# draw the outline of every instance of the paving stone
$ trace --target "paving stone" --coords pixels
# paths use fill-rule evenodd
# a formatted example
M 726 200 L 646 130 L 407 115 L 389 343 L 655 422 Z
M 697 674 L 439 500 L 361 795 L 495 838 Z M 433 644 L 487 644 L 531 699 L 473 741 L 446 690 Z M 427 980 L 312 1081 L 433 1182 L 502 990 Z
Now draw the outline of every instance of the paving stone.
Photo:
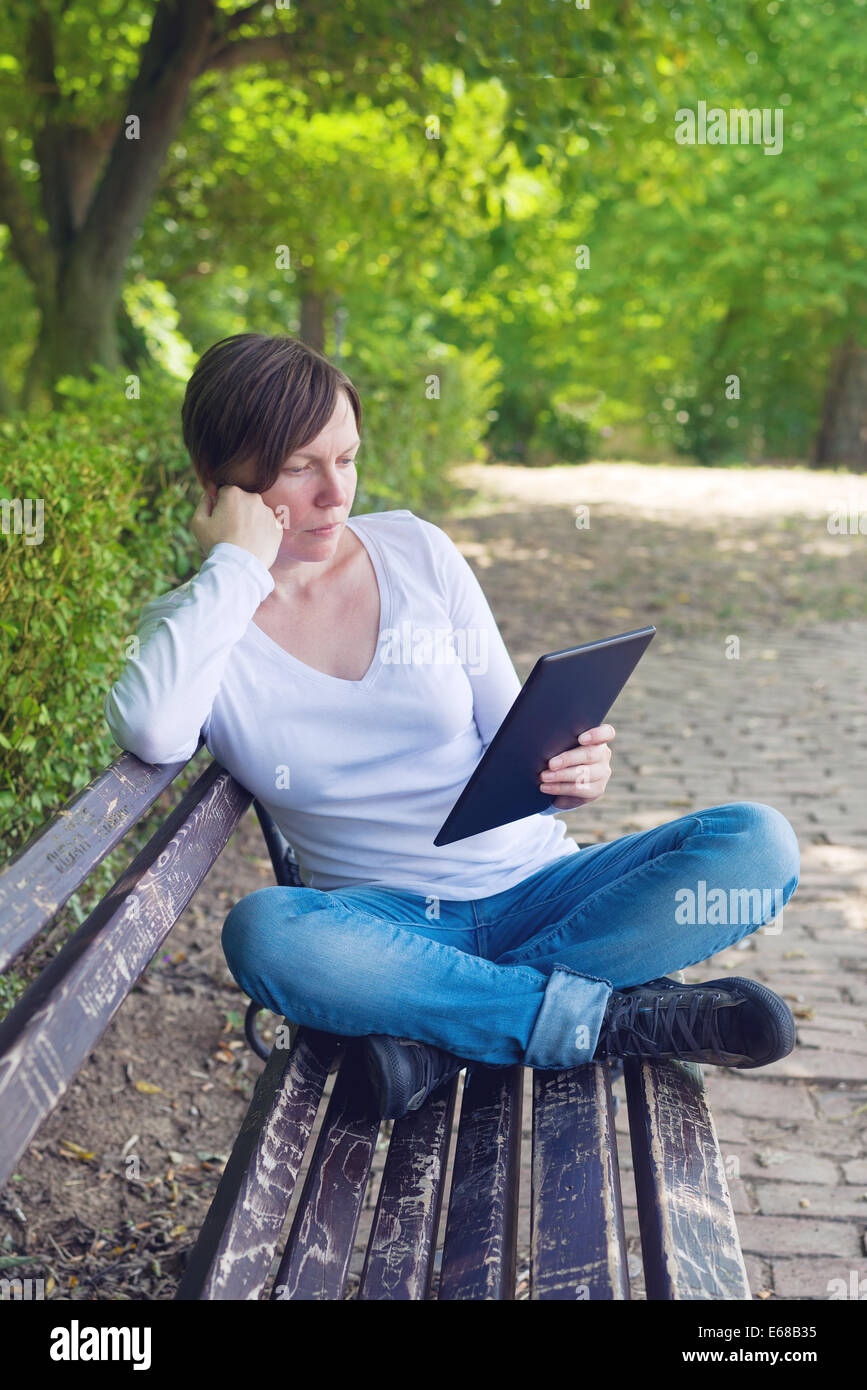
M 867 1020 L 861 1015 L 860 1011 L 850 1010 L 847 1016 L 844 1012 L 845 1005 L 831 1013 L 820 1008 L 815 1009 L 813 1018 L 806 1020 L 796 1019 L 799 1035 L 802 1029 L 816 1030 L 823 1033 L 851 1034 L 855 1028 L 860 1026 L 867 1037 Z
M 847 1183 L 858 1184 L 864 1187 L 867 1192 L 867 1159 L 858 1159 L 850 1162 L 844 1162 L 843 1167 L 844 1175 Z
M 826 1254 L 856 1260 L 864 1253 L 860 1233 L 850 1222 L 772 1215 L 738 1215 L 737 1225 L 743 1251 L 768 1255 L 787 1255 Z
M 847 1300 L 854 1297 L 861 1301 L 867 1299 L 867 1282 L 861 1288 L 861 1281 L 867 1279 L 867 1261 L 856 1259 L 847 1261 L 826 1259 L 820 1257 L 815 1259 L 775 1258 L 771 1262 L 775 1298 L 830 1301 L 832 1295 L 845 1291 Z M 804 1325 L 810 1325 L 808 1317 Z M 833 1284 L 835 1280 L 842 1283 Z
M 736 1171 L 742 1180 L 761 1179 L 778 1179 L 796 1183 L 835 1186 L 839 1181 L 839 1164 L 832 1158 L 789 1147 L 779 1135 L 780 1142 L 765 1145 L 755 1144 L 721 1144 L 721 1151 L 729 1166 L 726 1171 Z M 792 1211 L 797 1212 L 797 1202 Z M 867 1208 L 864 1214 L 867 1219 Z
M 775 1074 L 780 1077 L 801 1078 L 813 1078 L 827 1080 L 839 1078 L 856 1082 L 864 1081 L 867 1070 L 867 1059 L 863 1053 L 833 1051 L 829 1048 L 815 1050 L 797 1047 L 788 1057 L 781 1059 L 773 1064 Z
M 864 1023 L 853 1020 L 838 1020 L 845 1026 L 841 1029 L 823 1029 L 815 1026 L 815 1021 L 798 1020 L 798 1040 L 796 1048 L 805 1051 L 814 1049 L 827 1052 L 833 1055 L 835 1049 L 845 1048 L 846 1054 L 863 1057 L 862 1077 L 867 1077 L 867 1027 Z
M 755 1182 L 754 1188 L 760 1212 L 764 1215 L 785 1215 L 805 1213 L 821 1217 L 849 1218 L 867 1224 L 867 1193 L 862 1193 L 856 1188 L 842 1186 L 823 1186 L 810 1183 L 783 1182 Z M 809 1204 L 803 1207 L 802 1202 Z
M 773 1285 L 773 1274 L 771 1262 L 759 1256 L 746 1254 L 744 1260 L 749 1285 L 753 1300 L 757 1299 L 759 1294 L 764 1291 L 772 1291 Z
M 849 1124 L 867 1135 L 867 1092 L 852 1087 L 838 1088 L 824 1088 L 817 1086 L 813 1090 L 813 1097 L 820 1111 L 828 1118 L 843 1124 Z
M 705 1067 L 704 1071 L 706 1088 L 711 1108 L 715 1114 L 717 1110 L 730 1109 L 742 1117 L 754 1116 L 792 1121 L 811 1121 L 815 1114 L 810 1098 L 803 1086 L 753 1079 L 746 1070 L 741 1075 L 721 1068 Z

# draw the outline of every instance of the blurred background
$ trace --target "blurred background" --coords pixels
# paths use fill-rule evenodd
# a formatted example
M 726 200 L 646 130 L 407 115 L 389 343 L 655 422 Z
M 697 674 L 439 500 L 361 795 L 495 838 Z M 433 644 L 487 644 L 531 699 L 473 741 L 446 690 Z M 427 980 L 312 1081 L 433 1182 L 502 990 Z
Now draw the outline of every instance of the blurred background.
M 544 470 L 617 461 L 708 469 L 766 465 L 863 472 L 867 458 L 867 205 L 864 170 L 867 111 L 863 0 L 688 3 L 438 0 L 437 4 L 355 0 L 333 7 L 198 0 L 11 0 L 0 16 L 0 403 L 1 495 L 0 618 L 6 701 L 0 720 L 0 834 L 7 854 L 116 752 L 100 713 L 144 600 L 185 580 L 199 562 L 187 525 L 198 497 L 178 426 L 184 383 L 202 350 L 241 330 L 295 334 L 333 357 L 359 386 L 365 410 L 356 512 L 401 506 L 442 518 L 461 494 L 456 464 Z M 682 114 L 701 107 L 762 112 L 780 138 L 744 143 L 682 142 Z M 26 536 L 25 499 L 44 500 L 44 537 Z

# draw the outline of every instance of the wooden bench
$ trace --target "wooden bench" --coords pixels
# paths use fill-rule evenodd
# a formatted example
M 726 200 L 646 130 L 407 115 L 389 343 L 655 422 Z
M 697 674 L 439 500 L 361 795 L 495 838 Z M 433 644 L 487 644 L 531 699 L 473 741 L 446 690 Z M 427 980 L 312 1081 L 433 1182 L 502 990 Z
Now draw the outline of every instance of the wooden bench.
M 381 1123 L 363 1112 L 359 1042 L 282 1021 L 286 1045 L 264 1048 L 255 1028 L 255 1000 L 245 1020 L 248 1040 L 267 1060 L 175 1297 L 190 1300 L 282 1298 L 338 1300 L 343 1297 Z M 253 798 L 220 765 L 210 763 L 88 917 L 0 1023 L 1 1188 L 185 909 Z M 437 1297 L 448 1300 L 514 1299 L 524 1068 L 470 1068 L 434 1094 L 419 1111 L 393 1123 L 357 1295 L 358 1299 L 423 1299 L 430 1296 L 458 1088 L 463 1080 Z M 718 1143 L 698 1065 L 631 1060 L 624 1071 L 647 1298 L 653 1299 L 746 1299 L 751 1298 Z M 593 1063 L 562 1071 L 532 1071 L 530 1299 L 627 1299 L 630 1289 L 609 1067 Z M 0 969 L 6 970 L 180 773 L 184 765 L 148 766 L 126 752 L 64 807 L 0 873 Z M 293 852 L 256 802 L 278 883 L 299 883 Z M 312 1155 L 307 1153 L 327 1078 L 338 1068 Z M 281 1247 L 283 1226 L 308 1158 L 291 1230 Z

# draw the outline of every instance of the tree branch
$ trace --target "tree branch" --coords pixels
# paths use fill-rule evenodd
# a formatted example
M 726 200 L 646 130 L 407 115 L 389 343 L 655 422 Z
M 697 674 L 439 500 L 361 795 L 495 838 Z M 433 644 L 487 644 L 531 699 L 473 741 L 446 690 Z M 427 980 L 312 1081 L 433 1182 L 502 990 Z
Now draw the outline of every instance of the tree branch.
M 292 57 L 296 48 L 293 35 L 281 35 L 264 35 L 241 39 L 213 47 L 205 57 L 200 68 L 200 73 L 213 70 L 229 71 L 252 63 L 288 59 Z
M 10 242 L 14 255 L 32 283 L 40 306 L 45 307 L 49 299 L 48 272 L 54 270 L 54 255 L 50 244 L 37 228 L 31 209 L 0 148 L 0 220 L 8 226 L 10 234 Z
M 238 28 L 243 24 L 254 18 L 263 5 L 265 0 L 253 0 L 253 2 L 228 15 L 225 21 L 220 27 L 219 32 L 220 36 L 224 36 Z
M 125 115 L 139 118 L 138 138 L 129 138 L 124 117 L 120 121 L 105 171 L 92 200 L 75 250 L 92 266 L 99 266 L 106 281 L 119 283 L 132 241 L 156 189 L 166 152 L 181 123 L 190 88 L 213 41 L 214 0 L 158 0 L 149 37 L 143 45 L 138 72 L 132 83 L 124 107 Z

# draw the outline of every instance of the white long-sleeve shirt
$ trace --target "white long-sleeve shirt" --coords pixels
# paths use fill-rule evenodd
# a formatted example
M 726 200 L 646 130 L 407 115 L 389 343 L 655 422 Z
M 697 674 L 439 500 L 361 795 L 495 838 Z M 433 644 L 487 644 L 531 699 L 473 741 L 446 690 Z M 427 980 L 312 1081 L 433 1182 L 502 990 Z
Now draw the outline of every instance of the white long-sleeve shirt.
M 374 883 L 450 900 L 479 898 L 510 888 L 556 858 L 580 851 L 554 808 L 438 848 L 432 841 L 511 706 L 521 685 L 482 590 L 467 561 L 442 529 L 404 509 L 350 517 L 346 523 L 368 549 L 380 592 L 380 632 L 376 655 L 362 680 L 351 681 L 316 670 L 285 651 L 251 620 L 275 584 L 271 574 L 253 554 L 226 541 L 215 545 L 194 578 L 145 606 L 138 630 L 139 648 L 105 698 L 105 718 L 118 745 L 152 764 L 191 758 L 202 734 L 213 757 L 259 800 L 294 847 L 305 886 L 326 890 Z

